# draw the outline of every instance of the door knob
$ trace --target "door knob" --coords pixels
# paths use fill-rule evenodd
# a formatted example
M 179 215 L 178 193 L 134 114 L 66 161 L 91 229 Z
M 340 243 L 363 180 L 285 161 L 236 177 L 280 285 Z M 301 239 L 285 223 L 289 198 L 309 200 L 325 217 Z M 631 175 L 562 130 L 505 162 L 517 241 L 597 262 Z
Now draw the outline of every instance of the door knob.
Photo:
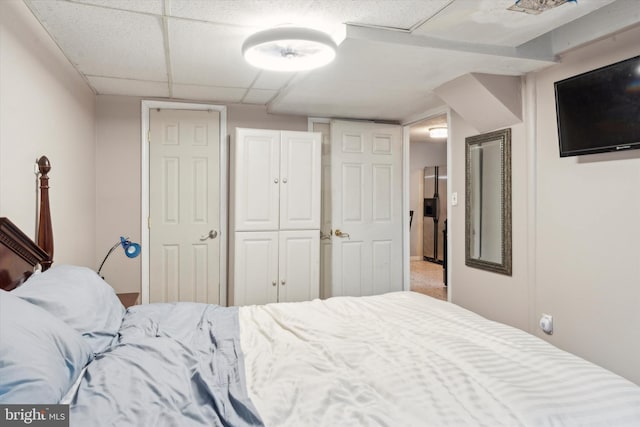
M 214 239 L 217 237 L 218 233 L 217 231 L 212 229 L 212 230 L 209 231 L 209 233 L 204 235 L 200 237 L 200 241 L 205 241 L 209 239 Z
M 342 230 L 336 229 L 335 231 L 335 235 L 338 237 L 345 238 L 349 238 L 350 240 L 350 235 L 347 233 L 340 231 Z

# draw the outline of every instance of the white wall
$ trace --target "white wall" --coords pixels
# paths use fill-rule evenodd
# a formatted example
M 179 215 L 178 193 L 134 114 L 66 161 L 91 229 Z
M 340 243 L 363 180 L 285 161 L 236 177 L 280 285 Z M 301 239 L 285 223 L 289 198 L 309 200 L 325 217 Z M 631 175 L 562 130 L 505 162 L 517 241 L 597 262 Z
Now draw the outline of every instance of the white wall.
M 563 55 L 561 63 L 527 77 L 524 86 L 525 123 L 512 126 L 513 276 L 508 277 L 466 267 L 464 263 L 464 139 L 478 132 L 453 111 L 451 118 L 450 140 L 453 160 L 453 181 L 460 203 L 451 209 L 452 267 L 452 301 L 488 317 L 534 333 L 560 347 L 607 368 L 640 384 L 640 234 L 640 152 L 613 153 L 567 158 L 559 158 L 553 83 L 558 80 L 640 54 L 640 28 L 636 28 Z M 553 314 L 555 330 L 552 336 L 544 335 L 537 326 L 537 320 L 542 313 Z
M 450 174 L 453 192 L 458 192 L 458 205 L 450 207 L 449 212 L 450 237 L 453 251 L 451 270 L 451 301 L 491 319 L 506 323 L 524 330 L 529 330 L 530 321 L 529 316 L 530 305 L 527 264 L 528 260 L 527 229 L 527 149 L 525 137 L 525 127 L 522 123 L 512 126 L 512 231 L 513 239 L 512 262 L 513 272 L 511 277 L 465 266 L 465 138 L 480 133 L 455 113 L 450 114 L 450 139 L 453 170 Z
M 252 105 L 242 105 L 232 104 L 228 106 L 228 124 L 227 128 L 233 143 L 236 127 L 283 130 L 308 131 L 308 121 L 307 116 L 299 116 L 272 114 L 268 113 L 264 106 Z
M 141 143 L 140 139 L 141 127 L 141 106 L 139 98 L 119 96 L 106 96 L 102 95 L 97 97 L 96 115 L 97 119 L 96 172 L 96 254 L 94 264 L 99 265 L 109 249 L 118 241 L 120 236 L 130 237 L 131 241 L 140 243 L 141 237 L 141 227 L 140 223 L 141 211 Z M 111 255 L 101 271 L 101 276 L 119 292 L 140 292 L 141 276 L 141 257 L 127 259 L 122 250 L 118 250 Z
M 537 126 L 536 131 L 536 202 L 535 300 L 536 314 L 547 313 L 554 315 L 555 333 L 548 339 L 555 344 L 640 383 L 640 151 L 559 158 L 553 82 L 640 54 L 640 25 L 634 29 L 565 55 L 561 64 L 539 73 L 535 77 Z
M 133 97 L 99 95 L 97 99 L 96 196 L 96 250 L 94 263 L 98 264 L 121 235 L 127 235 L 134 241 L 139 242 L 141 237 L 141 178 L 140 173 L 141 151 L 140 131 L 141 123 L 141 98 Z M 227 129 L 233 140 L 236 127 L 245 127 L 292 130 L 307 130 L 307 118 L 302 116 L 276 115 L 269 114 L 264 106 L 238 105 L 229 105 L 227 112 Z M 141 258 L 127 259 L 121 252 L 111 256 L 101 272 L 105 278 L 118 292 L 140 292 L 141 284 Z
M 35 237 L 37 206 L 36 177 L 34 173 L 34 161 L 42 155 L 48 155 L 52 165 L 50 176 L 50 196 L 55 246 L 54 262 L 90 266 L 94 266 L 95 228 L 95 96 L 21 0 L 2 0 L 0 4 L 0 216 L 6 216 L 31 237 Z
M 414 211 L 414 215 L 410 233 L 410 256 L 423 258 L 423 210 L 424 188 L 424 168 L 431 166 L 446 166 L 447 162 L 447 144 L 446 140 L 411 141 L 409 151 L 410 149 L 410 209 Z M 441 195 L 443 202 L 446 200 L 446 194 Z

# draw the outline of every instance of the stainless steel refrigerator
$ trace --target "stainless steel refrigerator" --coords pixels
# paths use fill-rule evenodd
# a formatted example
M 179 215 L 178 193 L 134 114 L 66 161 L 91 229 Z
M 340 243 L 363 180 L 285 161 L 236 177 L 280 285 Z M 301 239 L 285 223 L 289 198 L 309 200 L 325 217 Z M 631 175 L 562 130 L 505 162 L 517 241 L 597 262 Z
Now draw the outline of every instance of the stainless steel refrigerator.
M 423 256 L 424 260 L 442 264 L 444 261 L 445 248 L 444 239 L 445 222 L 447 218 L 447 170 L 446 166 L 424 167 L 424 193 L 423 216 Z

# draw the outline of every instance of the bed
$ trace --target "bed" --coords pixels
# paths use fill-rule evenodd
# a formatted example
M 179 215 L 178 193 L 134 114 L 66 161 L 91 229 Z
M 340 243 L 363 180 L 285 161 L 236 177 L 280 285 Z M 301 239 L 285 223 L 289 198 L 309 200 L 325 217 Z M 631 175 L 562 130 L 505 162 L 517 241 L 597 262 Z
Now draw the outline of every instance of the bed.
M 261 306 L 227 307 L 194 303 L 152 304 L 134 306 L 125 310 L 110 286 L 88 267 L 52 264 L 53 237 L 46 239 L 48 250 L 42 249 L 6 218 L 0 219 L 0 286 L 9 291 L 0 291 L 0 404 L 69 404 L 71 426 L 448 426 L 640 426 L 640 387 L 612 373 L 522 331 L 483 318 L 456 305 L 407 291 L 367 297 L 340 297 L 297 303 L 280 303 Z M 36 266 L 46 267 L 46 271 L 33 272 Z

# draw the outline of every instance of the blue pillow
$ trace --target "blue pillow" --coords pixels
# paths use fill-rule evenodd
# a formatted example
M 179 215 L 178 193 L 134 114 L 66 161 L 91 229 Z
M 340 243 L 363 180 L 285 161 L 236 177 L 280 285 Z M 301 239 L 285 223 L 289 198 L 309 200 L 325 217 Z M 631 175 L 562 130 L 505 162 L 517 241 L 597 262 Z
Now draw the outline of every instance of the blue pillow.
M 82 370 L 92 359 L 92 351 L 81 335 L 63 322 L 44 310 L 0 289 L 0 404 L 57 404 L 80 374 Z
M 44 309 L 80 333 L 87 341 L 95 354 L 101 353 L 109 349 L 117 336 L 125 310 L 112 287 L 105 282 L 96 272 L 85 267 L 66 265 L 57 265 L 42 273 L 32 275 L 23 285 L 15 289 L 12 293 Z

